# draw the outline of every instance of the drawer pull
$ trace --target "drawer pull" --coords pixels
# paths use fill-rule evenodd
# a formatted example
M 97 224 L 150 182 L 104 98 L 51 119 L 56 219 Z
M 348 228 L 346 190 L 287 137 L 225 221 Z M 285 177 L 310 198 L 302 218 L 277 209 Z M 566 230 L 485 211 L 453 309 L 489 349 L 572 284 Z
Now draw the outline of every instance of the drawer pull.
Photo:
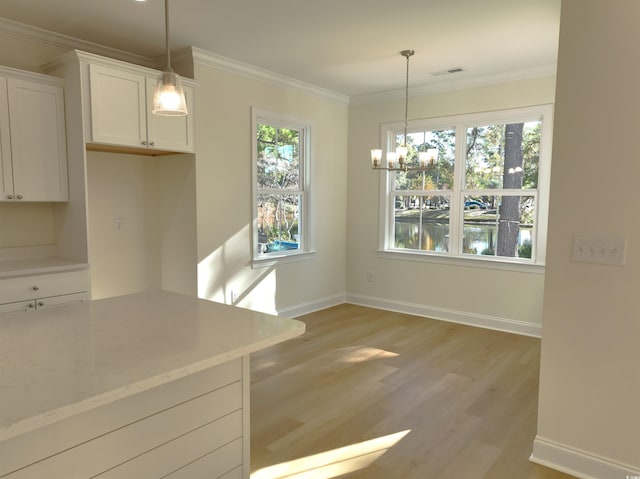
M 29 303 L 28 307 L 29 309 L 33 309 L 34 308 L 34 304 L 33 303 Z
M 43 307 L 45 305 L 44 302 L 40 301 L 39 303 L 38 301 L 38 306 Z
M 39 286 L 34 286 L 31 288 L 35 291 L 38 291 L 39 290 Z

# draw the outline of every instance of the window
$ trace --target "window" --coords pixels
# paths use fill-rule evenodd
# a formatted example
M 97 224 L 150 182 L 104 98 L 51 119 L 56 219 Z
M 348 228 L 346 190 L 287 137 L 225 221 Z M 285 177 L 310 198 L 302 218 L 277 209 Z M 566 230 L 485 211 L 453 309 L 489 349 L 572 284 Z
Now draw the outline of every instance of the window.
M 461 258 L 511 263 L 544 264 L 548 199 L 552 122 L 550 105 L 479 114 L 409 122 L 406 141 L 408 149 L 407 162 L 408 167 L 418 166 L 418 152 L 435 147 L 440 152 L 436 166 L 426 171 L 407 171 L 389 172 L 383 196 L 384 230 L 381 240 L 383 251 L 409 253 L 432 257 Z M 404 143 L 403 124 L 386 124 L 383 128 L 389 151 Z
M 308 224 L 308 151 L 310 126 L 294 119 L 271 113 L 253 109 L 253 196 L 254 200 L 253 235 L 253 257 L 254 261 L 295 256 L 309 251 Z

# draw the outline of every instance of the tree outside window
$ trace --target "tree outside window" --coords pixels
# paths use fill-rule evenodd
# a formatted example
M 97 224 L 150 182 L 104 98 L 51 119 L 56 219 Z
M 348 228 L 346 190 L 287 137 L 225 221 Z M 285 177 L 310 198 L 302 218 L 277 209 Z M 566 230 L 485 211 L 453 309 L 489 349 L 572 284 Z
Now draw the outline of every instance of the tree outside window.
M 426 171 L 411 171 L 390 173 L 386 209 L 387 218 L 384 250 L 469 258 L 481 258 L 524 263 L 542 263 L 544 259 L 550 154 L 551 108 L 547 106 L 472 115 L 410 122 L 406 140 L 402 130 L 394 124 L 388 126 L 387 135 L 392 147 L 405 144 L 408 148 L 408 167 L 417 166 L 418 151 L 436 147 L 439 152 L 438 165 Z M 453 125 L 444 128 L 437 125 Z
M 254 259 L 279 257 L 302 252 L 305 248 L 306 236 L 304 231 L 305 211 L 307 199 L 307 180 L 305 176 L 305 167 L 307 147 L 308 127 L 281 118 L 263 113 L 254 117 L 255 138 L 254 147 L 254 199 L 255 203 L 254 216 Z

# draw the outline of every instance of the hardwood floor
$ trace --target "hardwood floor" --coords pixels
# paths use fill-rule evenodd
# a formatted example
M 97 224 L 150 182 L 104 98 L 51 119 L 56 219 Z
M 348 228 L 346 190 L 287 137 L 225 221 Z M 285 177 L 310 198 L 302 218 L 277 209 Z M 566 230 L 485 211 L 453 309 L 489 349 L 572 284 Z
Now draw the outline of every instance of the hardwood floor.
M 306 335 L 251 355 L 251 429 L 252 479 L 306 478 L 419 479 L 560 479 L 572 477 L 528 462 L 536 426 L 540 340 L 536 339 L 351 305 L 342 305 L 299 318 L 307 324 Z

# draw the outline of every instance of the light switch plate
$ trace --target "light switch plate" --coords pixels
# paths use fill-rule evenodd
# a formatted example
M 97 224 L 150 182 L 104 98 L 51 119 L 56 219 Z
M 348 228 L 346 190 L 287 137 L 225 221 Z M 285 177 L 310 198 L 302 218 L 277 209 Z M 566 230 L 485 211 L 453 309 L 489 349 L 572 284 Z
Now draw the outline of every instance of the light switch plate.
M 615 265 L 624 265 L 626 249 L 626 242 L 624 238 L 610 237 L 577 236 L 573 238 L 572 256 L 572 260 L 578 262 Z

